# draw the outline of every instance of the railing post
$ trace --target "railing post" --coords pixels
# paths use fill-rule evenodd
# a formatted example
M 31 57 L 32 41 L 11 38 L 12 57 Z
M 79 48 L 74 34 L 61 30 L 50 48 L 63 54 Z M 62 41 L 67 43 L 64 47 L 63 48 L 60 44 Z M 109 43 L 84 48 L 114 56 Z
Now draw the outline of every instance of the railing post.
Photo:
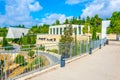
M 79 44 L 80 44 L 80 56 L 82 52 L 81 50 L 81 40 Z
M 40 71 L 40 45 L 38 45 L 38 59 L 39 69 Z
M 92 42 L 91 39 L 89 43 L 90 45 L 89 53 L 91 56 L 92 52 L 92 48 L 91 43 Z
M 88 47 L 88 41 L 86 41 L 86 52 L 89 52 Z
M 5 52 L 5 48 L 3 48 L 4 56 L 4 68 L 5 76 L 5 80 L 7 80 L 7 76 L 6 69 L 6 59 Z
M 100 42 L 99 49 L 101 49 L 101 39 Z
M 72 43 L 70 43 L 70 58 L 72 58 Z

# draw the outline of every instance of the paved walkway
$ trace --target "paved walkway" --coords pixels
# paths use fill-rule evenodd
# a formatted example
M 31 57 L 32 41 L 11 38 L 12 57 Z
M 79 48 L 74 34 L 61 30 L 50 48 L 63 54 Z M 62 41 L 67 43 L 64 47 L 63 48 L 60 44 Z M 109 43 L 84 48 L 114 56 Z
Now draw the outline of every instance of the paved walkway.
M 40 75 L 32 78 L 31 80 L 120 80 L 120 42 L 112 41 L 111 40 L 110 44 L 97 51 L 93 54 L 77 60 L 68 64 L 63 68 L 59 68 L 56 70 L 51 71 Z

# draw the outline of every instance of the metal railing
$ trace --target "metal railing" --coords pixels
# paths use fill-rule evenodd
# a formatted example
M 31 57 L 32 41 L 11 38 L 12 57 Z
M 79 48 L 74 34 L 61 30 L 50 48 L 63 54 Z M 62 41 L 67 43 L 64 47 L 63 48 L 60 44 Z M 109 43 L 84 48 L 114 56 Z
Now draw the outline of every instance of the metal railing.
M 93 40 L 87 41 L 75 42 L 67 44 L 48 44 L 50 45 L 45 44 L 45 46 L 37 45 L 27 45 L 19 47 L 20 46 L 10 47 L 1 47 L 0 50 L 0 79 L 3 80 L 13 80 L 26 75 L 33 73 L 37 71 L 40 71 L 44 69 L 60 63 L 61 57 L 62 56 L 64 56 L 64 58 L 70 59 L 76 56 L 79 56 L 83 54 L 90 53 L 90 51 L 95 50 L 93 49 L 99 48 L 105 44 L 106 40 L 107 39 L 102 39 L 100 40 Z

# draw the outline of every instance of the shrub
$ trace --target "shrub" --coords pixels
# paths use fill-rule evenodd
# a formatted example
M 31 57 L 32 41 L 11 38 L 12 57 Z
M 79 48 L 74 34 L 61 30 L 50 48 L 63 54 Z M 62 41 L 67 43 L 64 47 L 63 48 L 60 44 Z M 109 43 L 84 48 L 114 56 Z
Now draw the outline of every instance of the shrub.
M 25 63 L 25 59 L 23 55 L 17 55 L 15 59 L 15 63 L 18 64 L 24 64 Z
M 32 57 L 35 53 L 35 52 L 30 50 L 28 53 L 28 56 Z

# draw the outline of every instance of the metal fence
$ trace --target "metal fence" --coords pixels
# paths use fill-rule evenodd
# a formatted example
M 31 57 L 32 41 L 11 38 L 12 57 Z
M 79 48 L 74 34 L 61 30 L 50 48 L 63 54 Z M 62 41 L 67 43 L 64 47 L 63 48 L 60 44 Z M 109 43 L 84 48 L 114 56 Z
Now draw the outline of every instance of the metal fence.
M 64 44 L 52 44 L 46 45 L 45 43 L 45 46 L 39 45 L 29 45 L 18 47 L 20 46 L 8 47 L 1 47 L 0 50 L 0 79 L 3 80 L 11 80 L 16 79 L 20 77 L 24 76 L 28 74 L 34 73 L 34 72 L 43 70 L 44 69 L 60 63 L 60 60 L 61 56 L 64 56 L 64 58 L 69 59 L 74 58 L 72 57 L 83 55 L 81 54 L 89 53 L 91 48 L 91 51 L 97 48 L 100 48 L 105 44 L 106 40 L 107 39 L 100 39 L 102 40 L 97 40 L 91 41 L 93 40 L 87 41 L 83 41 L 74 43 Z

